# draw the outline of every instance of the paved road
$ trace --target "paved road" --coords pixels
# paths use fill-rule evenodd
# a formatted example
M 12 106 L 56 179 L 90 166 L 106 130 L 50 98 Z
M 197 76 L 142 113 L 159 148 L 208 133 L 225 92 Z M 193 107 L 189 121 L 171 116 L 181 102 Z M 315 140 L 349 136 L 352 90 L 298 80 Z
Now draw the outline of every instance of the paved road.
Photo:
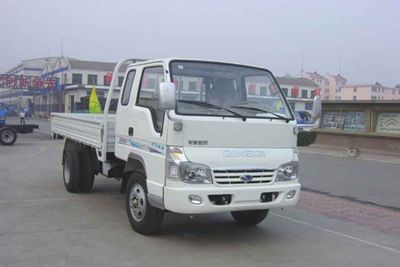
M 205 215 L 192 217 L 185 215 L 167 214 L 162 234 L 154 237 L 144 237 L 132 231 L 126 217 L 123 198 L 118 192 L 120 183 L 97 176 L 94 192 L 89 194 L 70 194 L 65 191 L 61 176 L 60 160 L 62 145 L 61 140 L 50 140 L 48 134 L 36 134 L 22 136 L 14 147 L 0 147 L 0 266 L 259 266 L 397 266 L 400 259 L 400 239 L 396 236 L 387 235 L 355 224 L 338 221 L 319 215 L 292 208 L 284 211 L 276 210 L 271 212 L 268 219 L 257 227 L 249 229 L 237 226 L 228 214 Z
M 303 186 L 311 189 L 329 193 L 333 195 L 343 196 L 361 201 L 371 202 L 383 206 L 388 206 L 396 208 L 400 210 L 400 165 L 394 164 L 371 161 L 354 159 L 345 159 L 332 157 L 307 154 L 302 153 L 300 158 L 301 162 L 301 167 L 300 172 L 302 180 L 301 181 Z
M 399 192 L 400 184 L 400 164 L 393 164 L 363 160 L 331 157 L 303 153 L 300 158 L 301 162 L 300 172 L 302 179 L 302 183 L 306 188 L 334 195 L 371 203 L 382 206 L 391 207 L 400 210 L 400 196 Z M 27 123 L 34 123 L 39 125 L 39 131 L 50 135 L 50 122 L 46 119 L 33 119 L 27 118 Z M 8 123 L 18 123 L 18 117 L 12 117 L 8 119 Z

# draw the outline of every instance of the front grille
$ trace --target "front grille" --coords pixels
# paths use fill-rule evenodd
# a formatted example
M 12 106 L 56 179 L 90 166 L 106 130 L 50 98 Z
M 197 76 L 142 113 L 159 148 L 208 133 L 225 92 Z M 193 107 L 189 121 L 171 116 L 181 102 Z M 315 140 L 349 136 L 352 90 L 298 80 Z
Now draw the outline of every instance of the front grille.
M 216 184 L 225 185 L 249 184 L 268 184 L 273 182 L 275 175 L 275 170 L 265 169 L 237 169 L 233 170 L 231 169 L 229 170 L 213 170 L 213 177 Z M 244 179 L 249 177 L 249 176 L 253 179 Z

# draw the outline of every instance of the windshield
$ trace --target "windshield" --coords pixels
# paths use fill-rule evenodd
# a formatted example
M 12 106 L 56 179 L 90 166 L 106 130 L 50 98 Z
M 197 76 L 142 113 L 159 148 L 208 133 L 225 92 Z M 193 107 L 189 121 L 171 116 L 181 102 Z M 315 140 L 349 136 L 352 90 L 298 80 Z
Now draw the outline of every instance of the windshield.
M 177 89 L 176 96 L 177 102 L 175 111 L 179 114 L 196 115 L 225 116 L 242 116 L 252 118 L 257 117 L 287 119 L 292 119 L 291 112 L 286 102 L 282 93 L 272 77 L 271 73 L 266 70 L 255 68 L 228 64 L 186 61 L 173 61 L 170 66 L 172 79 L 175 84 Z

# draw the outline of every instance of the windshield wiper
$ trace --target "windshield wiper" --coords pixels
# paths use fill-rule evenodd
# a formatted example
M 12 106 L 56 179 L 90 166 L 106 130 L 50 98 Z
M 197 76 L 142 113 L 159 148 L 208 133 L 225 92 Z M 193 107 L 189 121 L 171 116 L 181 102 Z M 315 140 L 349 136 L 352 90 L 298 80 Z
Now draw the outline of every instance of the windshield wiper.
M 227 111 L 236 116 L 242 118 L 243 121 L 246 121 L 247 117 L 242 114 L 236 112 L 230 109 L 220 106 L 216 105 L 206 102 L 197 101 L 191 100 L 176 100 L 179 102 L 196 105 L 206 107 L 212 108 L 220 110 L 224 110 Z
M 279 119 L 284 120 L 288 123 L 290 120 L 290 119 L 277 113 L 261 109 L 261 108 L 252 107 L 244 106 L 230 106 L 233 108 L 241 108 L 251 110 L 258 111 L 271 114 L 275 116 Z

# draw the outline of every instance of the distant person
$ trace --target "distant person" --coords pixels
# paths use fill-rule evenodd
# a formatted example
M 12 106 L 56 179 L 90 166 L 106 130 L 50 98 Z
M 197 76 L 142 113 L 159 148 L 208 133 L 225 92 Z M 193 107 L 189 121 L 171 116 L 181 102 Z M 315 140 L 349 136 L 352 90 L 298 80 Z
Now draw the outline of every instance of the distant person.
M 21 125 L 25 125 L 26 124 L 25 120 L 25 116 L 26 114 L 24 110 L 21 110 L 19 114 L 20 116 L 20 123 Z

